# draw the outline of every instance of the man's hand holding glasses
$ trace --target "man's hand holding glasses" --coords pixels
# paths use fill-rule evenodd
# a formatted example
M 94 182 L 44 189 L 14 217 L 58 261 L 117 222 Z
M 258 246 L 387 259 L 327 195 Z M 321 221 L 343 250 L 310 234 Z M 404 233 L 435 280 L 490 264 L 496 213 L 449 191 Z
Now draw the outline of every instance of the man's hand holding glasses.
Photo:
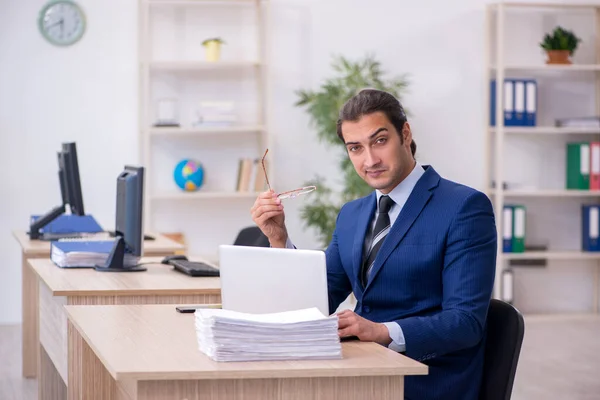
M 315 186 L 304 187 L 281 193 L 275 193 L 272 189 L 269 182 L 265 165 L 265 159 L 268 149 L 267 149 L 262 159 L 262 166 L 265 176 L 265 180 L 269 190 L 259 194 L 251 210 L 252 219 L 270 241 L 272 247 L 285 248 L 288 237 L 285 220 L 284 208 L 282 202 L 283 199 L 294 198 L 301 195 L 309 193 L 315 190 Z

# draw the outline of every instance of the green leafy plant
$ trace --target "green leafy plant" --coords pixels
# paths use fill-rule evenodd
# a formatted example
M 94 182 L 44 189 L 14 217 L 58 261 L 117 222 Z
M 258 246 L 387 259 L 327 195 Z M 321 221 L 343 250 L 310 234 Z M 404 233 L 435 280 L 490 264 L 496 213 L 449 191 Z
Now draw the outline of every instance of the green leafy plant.
M 225 41 L 222 39 L 218 37 L 214 37 L 216 38 L 209 38 L 203 41 L 202 44 L 204 46 L 211 42 L 215 42 L 221 44 L 225 44 Z
M 327 246 L 332 237 L 338 213 L 344 203 L 364 196 L 370 193 L 373 189 L 367 185 L 357 173 L 347 155 L 344 144 L 337 136 L 336 127 L 339 111 L 347 100 L 364 88 L 373 88 L 389 92 L 401 101 L 401 95 L 408 85 L 408 81 L 405 75 L 398 76 L 386 79 L 380 63 L 371 54 L 355 62 L 342 56 L 334 56 L 331 65 L 335 75 L 326 79 L 318 90 L 302 89 L 296 91 L 298 99 L 295 105 L 306 109 L 310 117 L 310 123 L 315 128 L 319 141 L 325 143 L 335 151 L 330 153 L 338 156 L 341 173 L 340 191 L 328 187 L 325 179 L 318 175 L 304 185 L 316 185 L 317 189 L 301 209 L 301 217 L 304 221 L 305 226 L 316 229 L 319 240 L 323 247 Z
M 547 51 L 556 50 L 568 50 L 571 56 L 577 48 L 581 40 L 572 31 L 566 30 L 559 26 L 554 29 L 554 30 L 551 34 L 547 33 L 544 38 L 540 45 L 543 49 Z

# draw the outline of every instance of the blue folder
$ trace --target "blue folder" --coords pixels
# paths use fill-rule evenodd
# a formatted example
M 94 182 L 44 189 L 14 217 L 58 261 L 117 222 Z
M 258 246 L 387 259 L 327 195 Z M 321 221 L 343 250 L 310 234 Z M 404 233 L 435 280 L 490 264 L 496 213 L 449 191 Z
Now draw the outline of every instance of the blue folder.
M 63 214 L 41 229 L 41 233 L 98 233 L 104 231 L 92 215 L 86 215 L 82 216 L 66 214 Z M 33 215 L 30 222 L 31 224 L 40 217 L 39 215 Z

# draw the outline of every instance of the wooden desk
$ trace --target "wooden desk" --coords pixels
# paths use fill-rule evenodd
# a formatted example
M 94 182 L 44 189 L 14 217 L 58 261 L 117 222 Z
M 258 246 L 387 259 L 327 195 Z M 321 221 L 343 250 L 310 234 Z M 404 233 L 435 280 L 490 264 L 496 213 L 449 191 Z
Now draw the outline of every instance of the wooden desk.
M 56 266 L 48 259 L 31 259 L 28 264 L 39 280 L 39 345 L 38 385 L 39 399 L 66 399 L 66 387 L 68 377 L 67 317 L 64 306 L 68 305 L 173 304 L 168 307 L 176 313 L 174 304 L 193 304 L 220 303 L 220 279 L 216 277 L 207 278 L 201 277 L 194 278 L 175 271 L 169 266 L 158 263 L 161 258 L 145 258 L 140 261 L 157 263 L 145 265 L 149 270 L 142 272 L 114 273 L 96 271 L 92 269 L 63 269 Z M 114 332 L 104 330 L 103 334 L 112 337 Z
M 34 258 L 50 258 L 50 241 L 30 240 L 25 231 L 13 231 L 14 236 L 20 244 L 22 251 L 22 367 L 22 375 L 27 378 L 36 378 L 37 360 L 38 327 L 37 323 L 38 285 L 36 276 L 28 266 L 28 260 Z M 144 252 L 146 256 L 164 256 L 186 251 L 184 246 L 162 235 L 156 234 L 151 234 L 156 240 L 144 241 Z
M 194 314 L 178 314 L 172 306 L 150 305 L 129 305 L 125 306 L 67 306 L 69 359 L 68 400 L 122 399 L 135 400 L 204 399 L 217 400 L 256 399 L 301 400 L 319 399 L 326 400 L 403 399 L 404 375 L 427 375 L 427 366 L 374 343 L 354 342 L 343 342 L 343 360 L 257 362 L 214 362 L 199 351 L 194 324 Z

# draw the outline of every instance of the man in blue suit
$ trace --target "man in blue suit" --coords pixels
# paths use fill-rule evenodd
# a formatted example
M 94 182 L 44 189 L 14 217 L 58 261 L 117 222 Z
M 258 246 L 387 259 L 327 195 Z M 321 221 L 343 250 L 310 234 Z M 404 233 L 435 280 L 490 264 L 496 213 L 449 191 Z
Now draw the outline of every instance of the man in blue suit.
M 341 109 L 338 124 L 338 135 L 344 143 L 356 171 L 375 191 L 367 196 L 347 203 L 340 210 L 332 240 L 326 251 L 330 313 L 334 312 L 352 291 L 358 301 L 354 311 L 346 310 L 338 313 L 340 337 L 355 336 L 364 341 L 374 341 L 428 365 L 429 375 L 407 377 L 405 383 L 405 397 L 413 400 L 442 399 L 474 400 L 478 398 L 482 376 L 487 312 L 494 282 L 497 242 L 494 214 L 489 199 L 479 191 L 443 178 L 430 166 L 418 164 L 414 157 L 416 146 L 402 106 L 395 97 L 386 92 L 368 89 L 351 98 Z M 275 193 L 269 191 L 259 195 L 251 211 L 255 222 L 269 239 L 272 246 L 293 248 L 285 227 L 283 206 Z

